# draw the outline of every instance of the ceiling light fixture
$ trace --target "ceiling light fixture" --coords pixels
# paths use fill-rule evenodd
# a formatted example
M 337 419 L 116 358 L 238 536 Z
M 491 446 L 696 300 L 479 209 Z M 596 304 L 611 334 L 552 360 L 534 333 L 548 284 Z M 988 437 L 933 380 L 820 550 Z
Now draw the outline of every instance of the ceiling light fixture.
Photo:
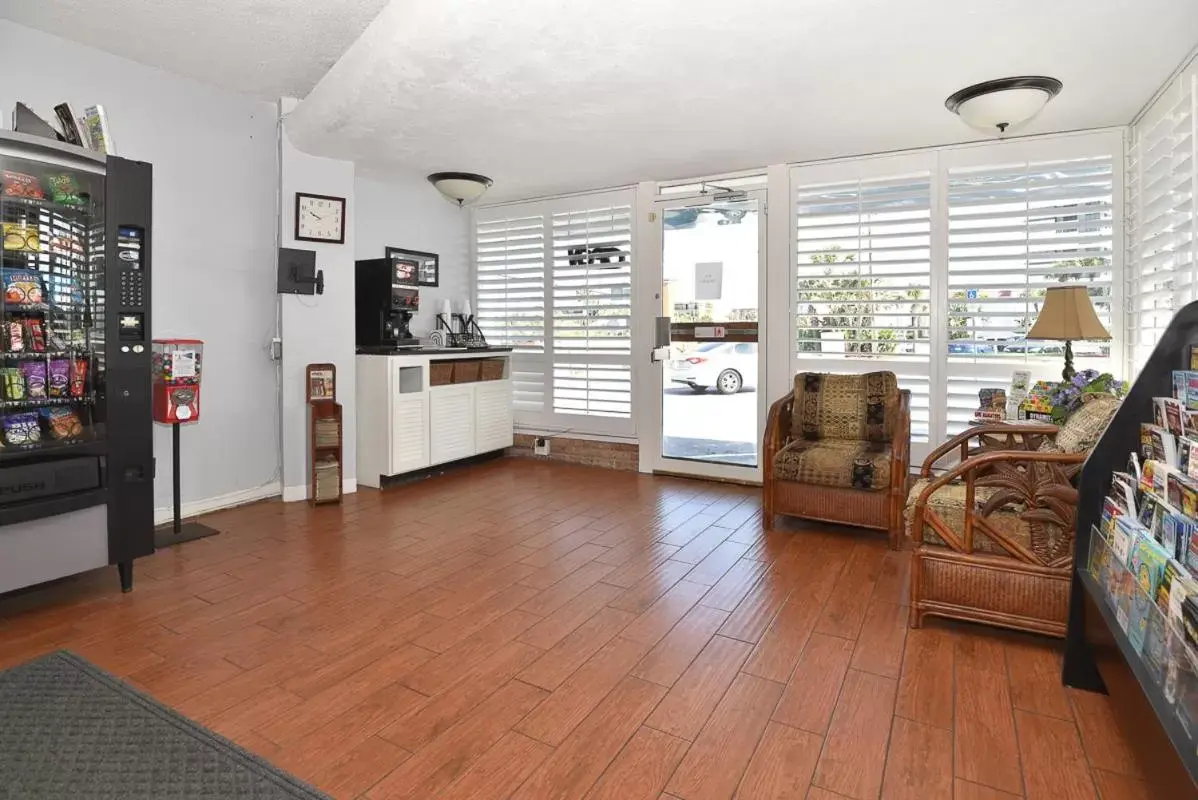
M 1034 118 L 1047 103 L 1061 91 L 1063 84 L 1055 78 L 1040 76 L 1020 76 L 987 81 L 970 86 L 953 93 L 946 99 L 945 105 L 948 110 L 960 116 L 965 123 L 978 130 L 1000 136 Z
M 492 179 L 478 174 L 459 172 L 438 172 L 428 176 L 428 181 L 445 197 L 460 207 L 475 202 L 493 183 Z

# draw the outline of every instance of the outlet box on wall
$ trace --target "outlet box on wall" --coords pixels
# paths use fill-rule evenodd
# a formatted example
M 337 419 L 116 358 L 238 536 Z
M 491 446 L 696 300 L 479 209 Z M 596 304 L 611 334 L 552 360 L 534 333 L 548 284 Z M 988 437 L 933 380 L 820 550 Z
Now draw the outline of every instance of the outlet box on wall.
M 545 437 L 537 437 L 534 442 L 534 454 L 540 456 L 548 456 L 550 453 L 550 440 Z

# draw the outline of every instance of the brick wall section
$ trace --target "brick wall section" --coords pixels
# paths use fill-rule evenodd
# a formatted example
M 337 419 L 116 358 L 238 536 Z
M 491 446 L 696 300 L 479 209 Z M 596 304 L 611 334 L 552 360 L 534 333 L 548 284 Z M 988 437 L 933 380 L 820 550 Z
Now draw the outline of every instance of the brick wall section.
M 608 442 L 558 437 L 550 439 L 550 456 L 533 456 L 534 436 L 516 433 L 513 447 L 507 450 L 508 455 L 602 467 L 619 470 L 634 471 L 638 470 L 639 448 L 637 444 Z

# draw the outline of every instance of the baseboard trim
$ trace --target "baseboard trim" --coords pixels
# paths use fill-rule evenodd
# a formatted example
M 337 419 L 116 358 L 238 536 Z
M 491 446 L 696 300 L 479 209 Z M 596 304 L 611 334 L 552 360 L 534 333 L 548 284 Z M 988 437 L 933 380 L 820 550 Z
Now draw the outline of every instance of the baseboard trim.
M 283 502 L 294 502 L 306 500 L 307 496 L 308 486 L 304 485 L 283 487 L 282 494 L 282 498 Z
M 482 453 L 416 470 L 392 476 L 380 476 L 380 490 L 387 489 L 441 475 L 450 471 L 500 458 L 505 456 L 506 450 L 500 449 Z
M 697 480 L 735 485 L 757 488 L 761 488 L 764 483 L 760 480 L 744 479 L 729 477 L 708 476 L 682 472 L 677 472 L 661 470 L 652 470 L 650 474 L 658 476 Z
M 308 498 L 308 491 L 309 487 L 306 483 L 302 485 L 282 487 L 282 498 L 283 502 L 291 502 L 306 501 Z M 356 479 L 343 479 L 342 494 L 351 494 L 356 492 L 358 484 Z
M 181 509 L 181 517 L 185 519 L 277 496 L 281 493 L 279 483 L 271 483 L 251 489 L 234 492 L 190 502 L 184 502 Z M 159 525 L 173 520 L 174 510 L 171 505 L 154 509 L 154 524 Z

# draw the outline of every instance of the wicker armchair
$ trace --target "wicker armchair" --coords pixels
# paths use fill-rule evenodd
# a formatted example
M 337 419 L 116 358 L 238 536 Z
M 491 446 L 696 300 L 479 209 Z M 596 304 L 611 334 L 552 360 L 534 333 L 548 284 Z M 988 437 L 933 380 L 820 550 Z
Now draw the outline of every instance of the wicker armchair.
M 862 375 L 830 375 L 804 372 L 795 376 L 795 390 L 771 405 L 765 431 L 763 471 L 763 523 L 772 527 L 776 514 L 884 530 L 888 533 L 891 548 L 898 548 L 902 533 L 902 512 L 909 469 L 910 435 L 910 392 L 899 390 L 893 372 L 879 372 Z
M 1073 482 L 1088 454 L 1118 407 L 1118 399 L 1104 394 L 1087 403 L 1061 427 L 1048 424 L 991 424 L 974 427 L 940 446 L 923 463 L 919 478 L 910 491 L 907 510 L 908 534 L 916 545 L 911 572 L 910 626 L 919 627 L 928 614 L 1062 637 L 1065 632 L 1072 567 L 1078 493 Z M 940 463 L 956 455 L 957 463 Z M 934 477 L 933 469 L 945 470 Z

